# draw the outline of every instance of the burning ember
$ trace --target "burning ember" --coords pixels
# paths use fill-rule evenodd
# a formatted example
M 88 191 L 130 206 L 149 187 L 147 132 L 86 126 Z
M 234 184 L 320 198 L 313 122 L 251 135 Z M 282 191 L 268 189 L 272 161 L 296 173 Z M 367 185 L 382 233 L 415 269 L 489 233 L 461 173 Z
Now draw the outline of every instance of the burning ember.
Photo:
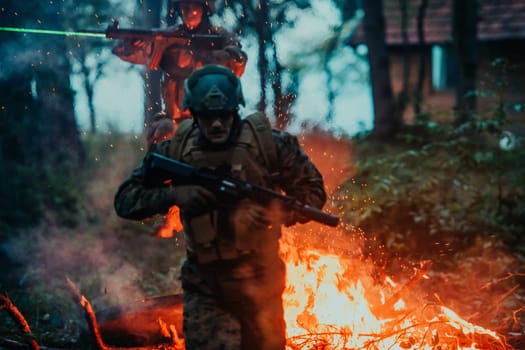
M 296 248 L 296 242 L 290 244 L 287 231 L 280 248 L 287 265 L 287 288 L 283 297 L 285 309 L 285 318 L 287 326 L 287 345 L 288 349 L 434 349 L 512 349 L 505 341 L 494 332 L 466 321 L 444 305 L 423 303 L 417 300 L 406 301 L 401 297 L 407 286 L 399 286 L 389 277 L 385 277 L 383 283 L 372 280 L 370 270 L 363 261 L 320 252 L 314 249 Z M 422 265 L 417 278 L 429 278 L 425 273 L 431 266 L 427 263 Z

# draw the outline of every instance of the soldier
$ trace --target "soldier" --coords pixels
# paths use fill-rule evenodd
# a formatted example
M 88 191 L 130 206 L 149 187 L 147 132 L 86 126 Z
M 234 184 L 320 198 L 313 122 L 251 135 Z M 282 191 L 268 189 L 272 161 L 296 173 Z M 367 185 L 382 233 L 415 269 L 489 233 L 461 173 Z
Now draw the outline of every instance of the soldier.
M 154 41 L 132 40 L 125 40 L 113 49 L 113 53 L 123 60 L 136 64 L 143 64 L 154 70 L 160 67 L 163 73 L 161 85 L 165 108 L 165 112 L 161 112 L 156 115 L 153 124 L 147 126 L 146 137 L 148 144 L 156 143 L 171 136 L 176 125 L 183 119 L 190 117 L 188 113 L 184 113 L 180 108 L 182 101 L 184 79 L 194 70 L 202 65 L 211 63 L 223 65 L 231 69 L 239 77 L 243 74 L 248 56 L 241 48 L 239 41 L 231 34 L 219 27 L 211 25 L 209 17 L 214 9 L 214 0 L 172 0 L 173 7 L 176 13 L 180 15 L 182 24 L 167 28 L 182 36 L 197 35 L 214 35 L 221 36 L 224 40 L 225 45 L 219 49 L 207 48 L 196 48 L 185 45 L 173 45 L 166 47 L 156 46 Z M 154 61 L 153 57 L 160 57 L 159 61 Z
M 161 183 L 154 185 L 146 183 L 146 159 L 119 188 L 115 198 L 115 208 L 118 215 L 127 219 L 141 220 L 152 215 L 167 212 L 172 205 L 180 206 L 184 229 L 187 257 L 182 267 L 181 276 L 184 295 L 184 314 L 183 331 L 187 349 L 251 349 L 285 349 L 285 329 L 282 296 L 285 285 L 285 266 L 279 255 L 278 246 L 282 224 L 289 226 L 307 220 L 290 211 L 272 204 L 267 206 L 245 199 L 238 202 L 219 200 L 214 194 L 203 187 Z M 287 132 L 272 129 L 268 119 L 260 112 L 241 118 L 238 109 L 244 102 L 240 81 L 232 71 L 219 65 L 207 65 L 193 72 L 186 81 L 182 108 L 188 108 L 194 119 L 182 122 L 171 139 L 153 146 L 153 151 L 198 167 L 230 169 L 232 176 L 250 183 L 282 191 L 313 207 L 321 208 L 326 200 L 322 176 L 301 148 L 296 138 Z

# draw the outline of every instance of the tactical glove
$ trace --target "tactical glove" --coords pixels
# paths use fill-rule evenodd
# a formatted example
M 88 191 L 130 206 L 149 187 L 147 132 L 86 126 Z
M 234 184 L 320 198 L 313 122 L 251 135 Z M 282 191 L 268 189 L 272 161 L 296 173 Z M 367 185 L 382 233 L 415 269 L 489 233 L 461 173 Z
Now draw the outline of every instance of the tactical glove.
M 213 209 L 217 201 L 215 196 L 212 192 L 201 186 L 174 186 L 171 195 L 173 200 L 173 204 L 178 206 L 182 211 L 184 215 L 197 216 L 206 213 Z
M 116 46 L 112 49 L 112 53 L 114 54 L 123 60 L 129 62 L 136 64 L 147 64 L 147 63 L 152 52 L 152 43 L 139 40 L 123 40 Z
M 175 128 L 175 124 L 173 120 L 163 113 L 159 113 L 151 124 L 147 130 L 146 135 L 146 140 L 149 145 L 159 143 L 169 138 L 173 135 Z
M 281 219 L 282 223 L 287 227 L 295 225 L 296 223 L 300 223 L 303 224 L 311 220 L 293 211 L 291 211 L 285 210 L 282 214 Z
M 231 214 L 231 224 L 236 233 L 240 233 L 256 231 L 264 229 L 271 225 L 272 221 L 269 216 L 269 210 L 266 208 L 250 200 L 245 199 L 240 202 L 236 210 Z
M 234 46 L 228 46 L 224 48 L 224 52 L 226 53 L 227 57 L 226 59 L 233 59 L 235 62 L 240 63 L 245 63 L 246 59 L 246 57 L 243 53 L 238 47 Z

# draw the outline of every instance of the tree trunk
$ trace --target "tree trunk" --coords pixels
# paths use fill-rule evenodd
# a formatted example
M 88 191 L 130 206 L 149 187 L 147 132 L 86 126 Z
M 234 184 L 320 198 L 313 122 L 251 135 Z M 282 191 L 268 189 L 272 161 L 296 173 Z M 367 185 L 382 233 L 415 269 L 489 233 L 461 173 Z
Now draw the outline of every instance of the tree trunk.
M 80 66 L 81 64 L 80 72 L 83 79 L 83 83 L 86 94 L 89 113 L 90 128 L 90 132 L 95 135 L 97 127 L 96 120 L 96 115 L 94 101 L 94 87 L 90 80 L 90 73 L 89 69 L 86 65 L 86 58 L 84 54 L 82 58 L 79 61 Z
M 401 125 L 401 116 L 394 107 L 394 103 L 390 75 L 389 58 L 385 38 L 385 24 L 383 12 L 383 0 L 368 0 L 363 2 L 363 6 L 365 13 L 364 22 L 365 38 L 368 48 L 368 55 L 374 107 L 374 119 L 372 136 L 376 139 L 384 141 L 392 139 L 395 134 Z
M 408 17 L 407 0 L 399 0 L 399 6 L 401 17 L 400 25 L 403 49 L 402 58 L 403 67 L 402 72 L 402 89 L 396 97 L 396 109 L 401 116 L 402 117 L 409 101 L 409 90 L 410 68 L 409 40 L 408 35 Z
M 162 110 L 161 93 L 161 80 L 162 74 L 161 70 L 146 70 L 144 74 L 144 87 L 145 91 L 144 108 L 145 115 L 144 116 L 144 121 L 146 125 L 150 125 L 153 120 L 154 115 Z M 140 12 L 144 14 L 144 28 L 159 28 L 161 24 L 161 15 L 162 1 L 154 0 L 146 0 L 144 1 L 139 1 L 139 5 L 143 10 Z
M 68 51 L 65 37 L 53 37 L 41 43 L 44 47 L 53 47 L 54 55 L 46 55 L 42 57 L 43 64 L 36 68 L 34 78 L 37 94 L 37 100 L 40 110 L 38 114 L 40 114 L 44 135 L 42 151 L 47 152 L 55 152 L 67 155 L 69 159 L 76 163 L 83 159 L 84 153 L 75 117 L 74 102 L 74 93 L 71 87 L 70 78 L 72 70 L 68 57 Z M 56 14 L 62 11 L 61 2 L 55 2 L 44 7 L 45 12 L 48 18 L 43 17 L 52 27 L 61 28 L 62 22 Z
M 453 0 L 453 26 L 452 30 L 455 47 L 459 63 L 459 83 L 456 92 L 456 107 L 455 124 L 459 125 L 469 120 L 476 109 L 476 99 L 475 92 L 477 80 L 478 57 L 477 45 L 478 2 L 475 0 Z
M 425 73 L 425 46 L 424 23 L 425 15 L 428 4 L 428 0 L 422 0 L 419 7 L 418 11 L 417 22 L 418 46 L 419 52 L 418 73 L 416 82 L 416 86 L 414 100 L 414 111 L 416 120 L 423 120 L 421 106 L 423 99 L 423 93 Z
M 14 232 L 5 228 L 25 226 L 35 224 L 40 219 L 43 209 L 50 210 L 63 195 L 57 183 L 66 179 L 73 170 L 78 171 L 78 167 L 84 158 L 84 152 L 76 122 L 74 110 L 74 94 L 71 88 L 70 80 L 71 70 L 65 37 L 49 36 L 34 38 L 30 36 L 0 34 L 0 47 L 7 54 L 0 58 L 0 64 L 3 69 L 0 78 L 0 115 L 2 122 L 0 126 L 0 159 L 3 165 L 0 171 L 0 176 L 3 180 L 0 186 L 1 197 L 0 204 L 0 236 Z M 62 29 L 62 22 L 57 13 L 62 13 L 61 1 L 32 8 L 49 27 Z M 7 2 L 5 14 L 24 13 L 26 4 L 21 2 Z M 0 14 L 0 20 L 7 25 L 22 27 L 27 19 L 22 16 L 6 18 Z M 74 207 L 74 203 L 67 202 L 68 209 Z
M 273 58 L 275 69 L 272 79 L 272 85 L 274 96 L 274 112 L 276 123 L 277 128 L 284 130 L 288 127 L 291 121 L 290 107 L 287 100 L 286 96 L 283 96 L 282 88 L 282 84 L 281 73 L 283 69 L 279 61 L 276 48 L 275 43 L 273 43 L 273 35 L 272 37 L 272 44 Z
M 257 106 L 259 110 L 264 112 L 266 108 L 266 84 L 268 80 L 269 63 L 266 54 L 267 44 L 271 42 L 269 41 L 271 38 L 269 25 L 268 2 L 265 0 L 261 0 L 255 10 L 255 31 L 257 35 L 258 49 L 258 61 L 257 65 L 260 79 L 261 96 Z
M 333 55 L 333 49 L 332 51 L 327 52 L 325 57 L 323 61 L 323 69 L 325 73 L 326 77 L 327 99 L 327 105 L 328 110 L 326 116 L 326 121 L 331 122 L 334 120 L 334 104 L 336 96 L 335 92 L 333 88 L 333 75 L 329 66 L 330 61 Z

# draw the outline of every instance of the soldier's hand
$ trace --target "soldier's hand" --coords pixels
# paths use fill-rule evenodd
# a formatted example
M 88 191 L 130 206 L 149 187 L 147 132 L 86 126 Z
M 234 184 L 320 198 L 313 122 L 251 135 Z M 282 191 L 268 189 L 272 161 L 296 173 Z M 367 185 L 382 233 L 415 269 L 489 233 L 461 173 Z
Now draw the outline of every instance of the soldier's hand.
M 193 63 L 194 57 L 193 53 L 191 50 L 183 48 L 179 50 L 179 55 L 177 65 L 181 68 L 187 67 Z
M 216 50 L 211 51 L 211 59 L 214 63 L 223 65 L 228 66 L 234 62 L 241 63 L 245 61 L 245 58 L 237 48 L 233 47 L 225 47 L 224 49 Z
M 120 42 L 117 46 L 112 49 L 112 53 L 116 55 L 120 58 L 128 62 L 136 64 L 145 64 L 147 63 L 152 52 L 152 46 L 151 42 L 146 42 L 141 40 L 137 40 L 125 39 Z
M 139 48 L 144 48 L 146 46 L 146 42 L 145 41 L 140 39 L 137 39 L 132 41 L 132 45 Z
M 309 221 L 310 221 L 310 219 L 299 214 L 293 211 L 284 210 L 281 215 L 281 222 L 287 227 L 295 225 L 296 223 L 300 223 L 303 224 Z
M 242 63 L 246 61 L 246 57 L 239 48 L 238 48 L 234 46 L 228 46 L 224 48 L 224 50 L 225 52 L 238 63 Z
M 248 232 L 254 230 L 259 230 L 264 229 L 271 225 L 272 221 L 269 216 L 269 210 L 266 208 L 250 200 L 247 199 L 240 202 L 236 210 L 232 213 L 231 220 L 232 226 L 236 232 Z
M 147 131 L 146 137 L 148 145 L 159 143 L 169 138 L 173 135 L 175 129 L 175 125 L 173 120 L 166 116 L 167 117 L 157 119 L 153 121 Z
M 201 186 L 176 186 L 172 188 L 173 204 L 177 205 L 184 213 L 193 216 L 206 213 L 207 212 L 214 207 L 217 201 L 215 196 L 212 192 Z

